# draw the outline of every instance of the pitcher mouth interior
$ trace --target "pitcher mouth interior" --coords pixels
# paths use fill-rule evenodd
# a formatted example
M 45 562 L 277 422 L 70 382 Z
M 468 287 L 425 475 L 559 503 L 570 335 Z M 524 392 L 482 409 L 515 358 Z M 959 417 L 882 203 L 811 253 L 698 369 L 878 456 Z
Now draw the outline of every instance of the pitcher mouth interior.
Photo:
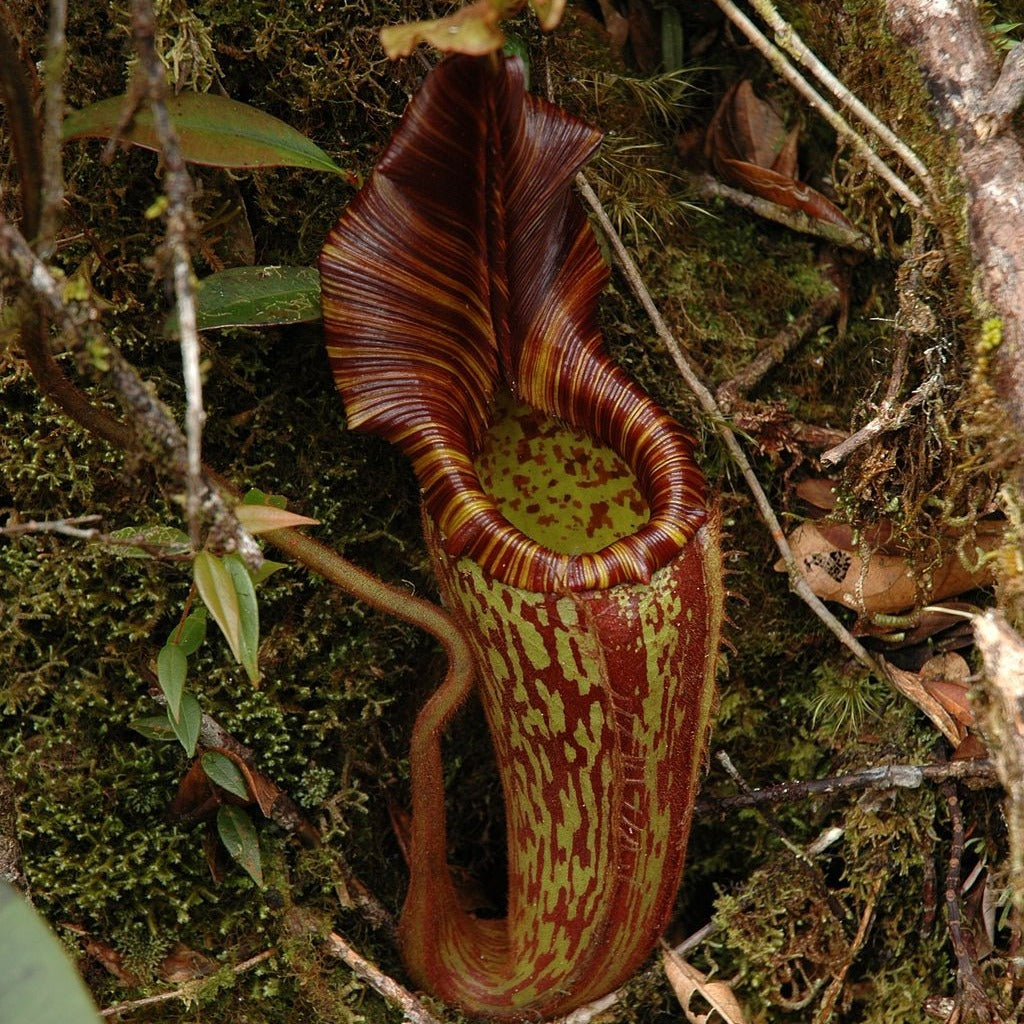
M 535 410 L 504 392 L 495 399 L 492 422 L 473 461 L 482 488 L 508 523 L 532 541 L 560 555 L 572 556 L 597 552 L 636 532 L 650 520 L 650 506 L 632 469 L 614 450 L 582 431 Z

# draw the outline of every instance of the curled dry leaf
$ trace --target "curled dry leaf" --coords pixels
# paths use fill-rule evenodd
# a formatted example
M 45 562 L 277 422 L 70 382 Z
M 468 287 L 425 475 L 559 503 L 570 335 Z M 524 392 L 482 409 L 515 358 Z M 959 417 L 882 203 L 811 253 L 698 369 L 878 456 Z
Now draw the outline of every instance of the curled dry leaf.
M 814 218 L 851 230 L 857 230 L 842 212 L 821 193 L 797 179 L 797 127 L 787 133 L 781 118 L 771 105 L 757 97 L 750 82 L 744 80 L 733 85 L 724 96 L 709 126 L 705 137 L 704 156 L 715 172 L 725 182 L 784 207 L 799 210 Z
M 957 720 L 956 716 L 950 713 L 918 673 L 904 670 L 884 661 L 890 679 L 895 687 L 924 713 L 954 748 L 959 747 L 967 735 L 966 727 Z
M 974 714 L 968 698 L 971 672 L 966 660 L 958 654 L 950 652 L 933 656 L 922 667 L 919 673 L 923 686 L 955 721 L 964 726 L 974 725 Z
M 380 32 L 381 43 L 388 57 L 393 59 L 408 56 L 423 42 L 444 53 L 459 53 L 471 56 L 482 56 L 500 50 L 506 41 L 500 25 L 502 21 L 515 15 L 526 5 L 526 0 L 478 0 L 443 18 L 384 27 Z M 558 25 L 564 12 L 565 0 L 530 0 L 530 5 L 537 17 L 542 29 L 549 31 Z
M 798 563 L 811 589 L 822 599 L 839 603 L 864 616 L 895 613 L 916 607 L 928 601 L 938 601 L 993 582 L 991 565 L 969 568 L 957 549 L 964 548 L 975 558 L 977 548 L 987 553 L 1001 544 L 1002 524 L 994 521 L 980 523 L 972 544 L 964 544 L 964 537 L 949 536 L 948 553 L 928 574 L 927 589 L 915 575 L 911 560 L 904 555 L 873 550 L 864 557 L 855 547 L 849 527 L 835 524 L 802 523 L 788 538 Z M 775 563 L 776 570 L 785 571 L 785 564 L 781 560 Z
M 707 976 L 690 965 L 671 949 L 665 948 L 663 955 L 663 964 L 666 975 L 690 1024 L 746 1024 L 747 1019 L 739 1002 L 729 985 L 721 981 L 709 981 Z M 700 997 L 696 1003 L 706 1002 L 708 1009 L 704 1010 L 694 1006 L 695 996 Z

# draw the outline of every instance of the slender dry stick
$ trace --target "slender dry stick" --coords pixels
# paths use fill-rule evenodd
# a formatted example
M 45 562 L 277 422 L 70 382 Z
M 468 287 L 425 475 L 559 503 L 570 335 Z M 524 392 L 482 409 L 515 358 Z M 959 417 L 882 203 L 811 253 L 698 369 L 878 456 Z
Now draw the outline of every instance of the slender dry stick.
M 976 784 L 996 786 L 999 782 L 994 764 L 989 759 L 975 759 L 923 765 L 901 764 L 886 765 L 819 779 L 785 782 L 721 798 L 707 797 L 699 799 L 695 804 L 694 813 L 699 815 L 754 806 L 765 803 L 779 803 L 855 790 L 889 790 L 899 788 L 917 789 L 926 782 L 940 782 L 952 779 L 969 779 Z
M 966 937 L 960 903 L 961 869 L 965 845 L 965 835 L 963 815 L 955 783 L 949 780 L 942 787 L 949 810 L 951 830 L 950 854 L 945 882 L 944 898 L 949 934 L 957 964 L 957 1000 L 967 1020 L 999 1020 L 985 990 L 972 949 L 972 945 Z
M 197 990 L 206 980 L 198 979 L 176 989 L 135 1000 L 128 1001 L 108 1007 L 100 1011 L 102 1017 L 111 1017 L 149 1006 L 176 999 L 187 1000 L 195 996 Z M 231 967 L 233 974 L 238 975 L 250 970 L 276 955 L 278 951 L 273 947 Z
M 327 951 L 347 964 L 357 976 L 364 980 L 390 1003 L 401 1009 L 404 1015 L 404 1024 L 439 1024 L 438 1019 L 430 1013 L 417 997 L 358 953 L 347 941 L 335 932 L 331 932 L 326 939 Z
M 897 155 L 918 177 L 931 195 L 935 185 L 926 167 L 919 157 L 842 83 L 831 72 L 806 45 L 792 26 L 782 18 L 770 0 L 750 0 L 751 5 L 760 15 L 775 34 L 776 41 L 795 59 L 811 72 L 837 99 L 848 107 L 854 115 Z
M 202 399 L 202 383 L 200 369 L 200 349 L 197 328 L 195 285 L 188 245 L 192 223 L 191 200 L 193 189 L 176 131 L 171 123 L 165 102 L 167 87 L 165 72 L 155 47 L 156 16 L 151 0 L 133 0 L 132 25 L 134 39 L 165 167 L 165 193 L 168 199 L 165 245 L 170 257 L 177 308 L 186 400 L 185 425 L 187 462 L 185 508 L 190 537 L 195 548 L 202 546 L 202 432 L 205 416 Z
M 820 620 L 859 661 L 880 678 L 888 680 L 888 674 L 828 609 L 807 583 L 775 513 L 734 433 L 725 419 L 713 395 L 693 370 L 675 337 L 660 314 L 635 264 L 607 215 L 598 197 L 581 171 L 576 178 L 578 188 L 597 218 L 634 294 L 643 307 L 683 378 L 708 416 L 747 483 L 757 507 L 788 570 L 791 587 L 805 602 Z
M 722 10 L 755 46 L 776 70 L 783 77 L 809 102 L 842 137 L 847 138 L 868 164 L 899 196 L 916 209 L 929 215 L 927 203 L 889 167 L 881 160 L 864 139 L 807 81 L 792 65 L 784 55 L 731 0 L 714 0 Z
M 46 50 L 44 62 L 44 120 L 41 145 L 42 157 L 42 199 L 40 231 L 35 243 L 36 251 L 45 259 L 53 253 L 61 216 L 65 189 L 64 185 L 61 132 L 64 113 L 63 77 L 65 68 L 67 47 L 65 31 L 67 12 L 66 0 L 50 0 Z
M 788 208 L 756 195 L 727 185 L 708 175 L 697 175 L 696 180 L 699 196 L 709 199 L 724 199 L 741 208 L 749 210 L 759 216 L 794 231 L 819 237 L 836 245 L 868 253 L 872 247 L 871 240 L 864 233 L 813 217 L 801 210 Z

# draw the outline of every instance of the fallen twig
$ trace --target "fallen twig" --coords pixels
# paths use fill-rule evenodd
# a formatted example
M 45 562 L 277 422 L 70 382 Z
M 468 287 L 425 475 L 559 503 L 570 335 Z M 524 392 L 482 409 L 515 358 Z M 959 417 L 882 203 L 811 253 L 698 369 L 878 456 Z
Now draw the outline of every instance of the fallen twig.
M 335 932 L 331 932 L 326 939 L 327 951 L 347 964 L 359 978 L 365 981 L 391 1004 L 398 1007 L 403 1012 L 405 1024 L 439 1024 L 438 1019 L 430 1012 L 416 996 L 358 953 L 347 941 Z
M 839 80 L 831 72 L 806 45 L 792 26 L 782 18 L 770 0 L 750 0 L 752 6 L 772 30 L 779 45 L 811 72 L 820 82 L 908 166 L 931 194 L 934 188 L 930 173 L 919 157 Z
M 838 289 L 831 289 L 827 295 L 813 303 L 806 311 L 781 330 L 760 348 L 758 354 L 731 379 L 719 386 L 716 392 L 716 401 L 727 412 L 755 386 L 794 349 L 838 311 L 840 304 Z
M 964 822 L 955 783 L 947 780 L 942 787 L 949 808 L 951 831 L 951 844 L 944 896 L 950 938 L 957 964 L 957 1003 L 963 1021 L 996 1021 L 1000 1019 L 986 993 L 964 932 L 960 905 L 961 867 L 965 844 Z
M 139 57 L 144 90 L 136 90 L 132 95 L 142 94 L 148 97 L 165 170 L 164 187 L 167 201 L 165 250 L 169 253 L 176 302 L 186 400 L 185 423 L 187 461 L 185 510 L 190 538 L 197 549 L 201 546 L 202 507 L 203 495 L 202 432 L 205 415 L 203 408 L 199 342 L 197 328 L 196 293 L 188 242 L 192 227 L 191 202 L 193 187 L 182 153 L 177 133 L 172 125 L 165 103 L 167 90 L 166 75 L 155 46 L 156 18 L 152 0 L 133 0 L 132 17 L 133 38 Z
M 820 457 L 821 466 L 828 468 L 838 465 L 851 455 L 857 449 L 870 442 L 883 433 L 898 429 L 905 423 L 911 411 L 923 403 L 937 391 L 941 378 L 937 375 L 933 375 L 916 388 L 904 402 L 897 404 L 887 397 L 880 405 L 878 414 L 870 421 L 839 444 L 823 453 Z
M 952 779 L 964 780 L 987 785 L 996 785 L 998 781 L 994 764 L 988 758 L 923 765 L 898 764 L 884 765 L 820 779 L 786 782 L 725 797 L 706 797 L 697 800 L 694 810 L 696 814 L 707 814 L 771 803 L 785 802 L 848 791 L 869 789 L 882 790 L 901 788 L 917 789 L 925 782 L 942 782 Z
M 100 1015 L 104 1017 L 116 1016 L 149 1006 L 177 999 L 188 1001 L 194 997 L 198 990 L 208 979 L 203 978 L 192 981 L 173 990 L 134 1000 L 126 1001 L 101 1010 Z M 232 973 L 238 975 L 250 970 L 276 955 L 278 951 L 273 947 L 231 967 Z

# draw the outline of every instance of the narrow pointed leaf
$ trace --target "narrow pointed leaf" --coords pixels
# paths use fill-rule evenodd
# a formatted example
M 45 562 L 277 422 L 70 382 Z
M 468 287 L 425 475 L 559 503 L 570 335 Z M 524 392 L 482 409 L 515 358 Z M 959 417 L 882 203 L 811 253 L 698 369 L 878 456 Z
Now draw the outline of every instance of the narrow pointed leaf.
M 185 680 L 187 675 L 187 657 L 179 645 L 167 644 L 160 651 L 157 658 L 158 682 L 167 702 L 168 713 L 174 721 L 180 720 L 180 709 Z
M 183 92 L 166 100 L 167 111 L 178 134 L 185 160 L 196 163 L 229 168 L 293 166 L 335 173 L 353 179 L 353 175 L 340 167 L 317 145 L 281 120 L 244 103 L 212 94 Z M 63 135 L 65 140 L 87 137 L 113 137 L 126 105 L 126 97 L 120 96 L 98 102 L 71 114 L 64 122 Z M 135 145 L 152 150 L 160 149 L 150 109 L 138 110 L 127 139 Z
M 252 579 L 243 561 L 238 555 L 230 554 L 223 558 L 223 563 L 232 581 L 235 591 L 239 620 L 239 647 L 236 656 L 248 675 L 251 682 L 258 683 L 259 679 L 258 662 L 259 626 L 258 604 Z
M 251 574 L 253 585 L 257 587 L 275 572 L 288 567 L 287 564 L 264 558 L 259 568 Z
M 276 494 L 269 494 L 258 488 L 250 488 L 243 497 L 242 504 L 247 505 L 251 504 L 258 505 L 263 504 L 272 506 L 276 508 L 285 509 L 288 503 L 287 499 L 284 495 Z
M 280 529 L 304 525 L 318 525 L 317 520 L 270 505 L 247 504 L 243 503 L 235 508 L 236 516 L 243 527 L 252 534 L 258 534 Z
M 246 800 L 250 798 L 249 790 L 244 777 L 237 765 L 229 757 L 217 751 L 208 751 L 201 756 L 202 767 L 207 776 L 212 782 L 241 799 Z
M 258 886 L 262 887 L 264 883 L 261 857 L 257 833 L 251 818 L 244 809 L 230 805 L 223 805 L 218 809 L 217 820 L 217 827 L 220 838 L 231 857 L 246 871 Z
M 194 578 L 201 598 L 221 630 L 236 660 L 242 662 L 241 631 L 241 621 L 236 588 L 232 576 L 222 559 L 206 551 L 200 551 L 195 558 L 193 568 Z
M 194 755 L 201 727 L 202 712 L 198 701 L 194 695 L 186 692 L 182 695 L 180 716 L 177 721 L 168 716 L 168 720 L 176 736 L 189 757 Z
M 284 266 L 234 267 L 202 279 L 197 292 L 197 325 L 200 330 L 212 330 L 233 327 L 265 327 L 315 321 L 321 317 L 319 280 L 315 268 Z M 177 317 L 172 315 L 167 324 L 167 334 L 177 332 Z

